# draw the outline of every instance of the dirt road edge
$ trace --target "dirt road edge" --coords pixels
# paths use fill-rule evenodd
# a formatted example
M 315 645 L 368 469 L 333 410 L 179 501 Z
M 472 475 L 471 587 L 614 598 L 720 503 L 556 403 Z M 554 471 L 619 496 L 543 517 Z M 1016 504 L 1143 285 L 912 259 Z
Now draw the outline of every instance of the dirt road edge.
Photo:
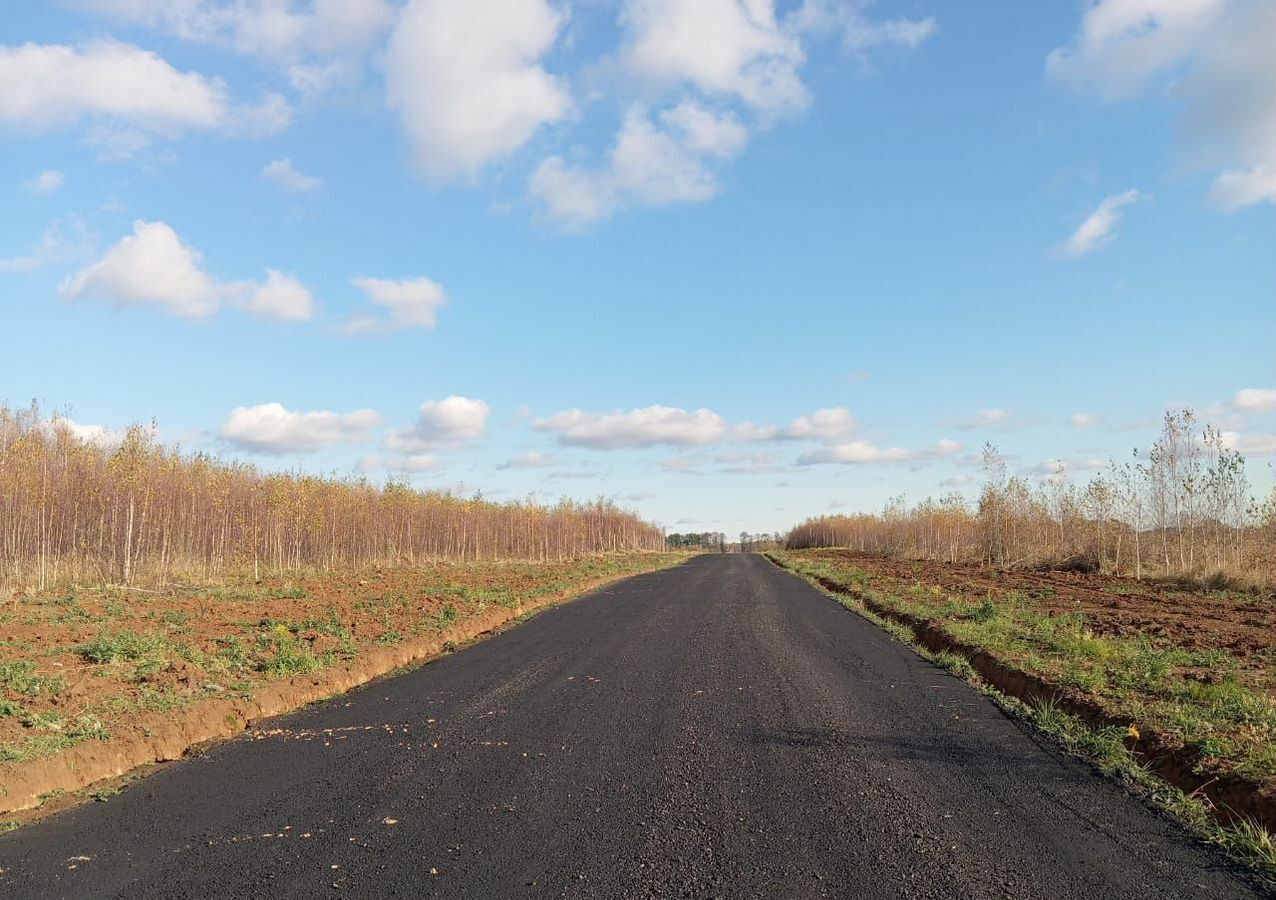
M 599 578 L 512 608 L 499 605 L 430 637 L 408 640 L 396 645 L 368 649 L 349 663 L 313 673 L 270 682 L 257 691 L 252 699 L 205 700 L 177 711 L 155 712 L 140 722 L 144 737 L 101 742 L 92 740 L 43 759 L 0 764 L 0 815 L 38 807 L 45 798 L 79 790 L 153 763 L 180 760 L 190 749 L 205 742 L 232 737 L 257 722 L 348 691 L 405 666 L 425 663 L 443 654 L 445 647 L 474 640 L 528 613 L 586 595 L 627 578 L 658 571 L 659 567 L 642 572 Z
M 1132 724 L 1127 718 L 1115 717 L 1093 699 L 1013 667 L 993 655 L 959 641 L 928 620 L 893 610 L 850 586 L 827 578 L 808 575 L 785 565 L 780 559 L 764 554 L 776 566 L 807 581 L 829 593 L 853 597 L 877 617 L 909 628 L 917 644 L 934 653 L 949 653 L 964 657 L 981 679 L 1001 693 L 1031 705 L 1046 700 L 1093 728 L 1114 726 L 1124 728 Z M 1250 820 L 1276 833 L 1276 795 L 1263 792 L 1258 784 L 1239 777 L 1203 776 L 1195 770 L 1201 754 L 1193 747 L 1180 745 L 1154 729 L 1139 726 L 1139 737 L 1127 745 L 1133 757 L 1164 781 L 1189 796 L 1207 798 L 1210 811 L 1221 824 L 1230 824 L 1242 819 Z

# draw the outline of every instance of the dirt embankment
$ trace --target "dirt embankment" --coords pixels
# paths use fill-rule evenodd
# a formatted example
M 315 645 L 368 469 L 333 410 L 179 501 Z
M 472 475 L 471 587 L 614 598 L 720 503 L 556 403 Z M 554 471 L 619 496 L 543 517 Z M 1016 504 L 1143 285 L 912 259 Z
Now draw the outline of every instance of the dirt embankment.
M 1130 710 L 1150 708 L 1126 703 L 1112 691 L 1088 691 L 1057 676 L 1061 670 L 1042 658 L 1051 651 L 1045 646 L 1031 648 L 1039 654 L 1035 667 L 1020 659 L 1010 641 L 1004 650 L 954 635 L 953 623 L 965 616 L 928 613 L 926 601 L 909 604 L 915 591 L 972 609 L 982 601 L 1000 602 L 1013 593 L 1037 621 L 1066 616 L 1084 622 L 1084 635 L 1106 635 L 1116 640 L 1148 638 L 1156 648 L 1228 654 L 1231 676 L 1200 667 L 1180 666 L 1164 676 L 1185 683 L 1216 684 L 1225 677 L 1234 677 L 1271 697 L 1276 679 L 1276 604 L 1267 598 L 1221 592 L 1209 594 L 1160 590 L 1144 582 L 1075 573 L 1002 571 L 985 567 L 876 557 L 835 549 L 774 555 L 776 561 L 812 578 L 831 592 L 852 595 L 875 614 L 907 626 L 926 649 L 964 656 L 981 678 L 1005 694 L 1033 704 L 1046 700 L 1094 727 L 1132 728 L 1127 744 L 1134 756 L 1167 782 L 1190 794 L 1206 799 L 1216 816 L 1225 823 L 1245 817 L 1276 833 L 1276 779 L 1239 775 L 1209 742 L 1185 741 L 1174 729 L 1139 720 Z M 816 562 L 822 574 L 804 568 L 803 562 Z M 1269 747 L 1276 734 L 1258 739 Z M 1219 720 L 1220 733 L 1230 727 Z M 1241 731 L 1255 727 L 1243 721 Z
M 426 660 L 541 606 L 574 597 L 622 577 L 669 566 L 686 558 L 685 554 L 634 554 L 547 564 L 450 564 L 224 585 L 214 589 L 180 589 L 158 594 L 103 588 L 18 598 L 0 613 L 0 813 L 21 810 L 149 763 L 178 759 L 194 745 L 235 734 L 253 722 L 350 689 L 408 664 Z
M 1159 587 L 1153 581 L 1069 572 L 1045 572 L 997 569 L 984 566 L 863 556 L 849 551 L 821 551 L 822 556 L 834 554 L 872 572 L 874 576 L 938 586 L 948 593 L 979 596 L 990 590 L 1000 593 L 1013 590 L 1026 594 L 1041 611 L 1085 614 L 1089 626 L 1095 633 L 1128 636 L 1149 634 L 1188 648 L 1220 648 L 1242 657 L 1270 654 L 1276 646 L 1276 599 L 1230 592 L 1188 592 Z

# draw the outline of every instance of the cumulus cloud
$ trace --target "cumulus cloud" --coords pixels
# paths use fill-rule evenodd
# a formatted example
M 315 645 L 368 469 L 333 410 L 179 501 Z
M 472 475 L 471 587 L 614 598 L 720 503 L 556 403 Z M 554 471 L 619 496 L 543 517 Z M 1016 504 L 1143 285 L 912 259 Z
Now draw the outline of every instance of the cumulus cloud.
M 1075 259 L 1085 255 L 1111 242 L 1114 238 L 1114 230 L 1121 218 L 1123 208 L 1140 200 L 1142 195 L 1136 190 L 1132 189 L 1103 199 L 1098 206 L 1081 224 L 1072 235 L 1057 248 L 1058 255 L 1066 258 Z
M 1276 389 L 1268 388 L 1246 388 L 1237 392 L 1233 400 L 1234 404 L 1238 409 L 1249 412 L 1276 411 Z
M 442 466 L 442 461 L 431 454 L 425 453 L 418 453 L 405 456 L 395 462 L 394 466 L 399 471 L 409 474 L 417 474 L 439 470 Z
M 485 401 L 454 395 L 442 400 L 425 402 L 420 406 L 418 419 L 412 426 L 391 431 L 386 437 L 386 445 L 389 449 L 410 454 L 418 454 L 460 445 L 483 436 L 491 409 Z
M 46 170 L 23 182 L 22 187 L 25 192 L 36 194 L 46 194 L 55 193 L 63 187 L 65 180 L 64 174 L 57 170 Z
M 173 138 L 192 131 L 210 131 L 246 136 L 261 136 L 278 132 L 290 124 L 291 110 L 279 95 L 268 95 L 260 104 L 249 106 L 232 102 L 225 84 L 197 73 L 179 71 L 153 52 L 112 40 L 98 40 L 79 47 L 28 43 L 20 46 L 0 46 L 0 122 L 36 133 L 88 121 L 94 127 L 89 136 L 114 154 L 124 155 L 146 146 L 153 137 Z
M 725 159 L 738 153 L 747 141 L 747 132 L 733 113 L 713 111 L 693 101 L 686 101 L 663 113 L 657 123 L 640 105 L 629 108 L 604 167 L 593 169 L 571 165 L 558 155 L 544 159 L 530 178 L 529 192 L 549 219 L 577 229 L 629 207 L 652 207 L 702 202 L 715 196 L 720 188 L 709 159 Z
M 244 308 L 252 314 L 262 318 L 282 322 L 311 320 L 315 314 L 315 302 L 311 292 L 293 276 L 285 274 L 273 269 L 267 269 L 266 280 L 250 289 Z
M 819 409 L 813 413 L 796 418 L 788 426 L 782 427 L 755 424 L 751 422 L 742 423 L 732 428 L 732 437 L 746 441 L 815 440 L 827 442 L 835 442 L 849 437 L 856 429 L 856 422 L 850 411 L 844 407 Z
M 709 444 L 718 440 L 726 433 L 727 427 L 721 416 L 707 409 L 689 411 L 679 408 L 652 405 L 645 408 L 607 413 L 588 413 L 575 409 L 533 421 L 535 430 L 556 433 L 560 442 L 565 444 L 607 450 L 665 445 L 686 446 Z
M 804 452 L 797 460 L 798 465 L 809 465 L 831 463 L 858 465 L 865 464 L 908 462 L 949 458 L 959 453 L 964 449 L 961 443 L 945 438 L 928 447 L 916 450 L 897 447 L 884 448 L 865 440 L 855 440 L 829 445 Z
M 798 417 L 782 432 L 782 436 L 791 439 L 811 439 L 823 441 L 835 441 L 847 436 L 855 430 L 856 423 L 850 411 L 844 407 L 819 409 L 810 415 Z
M 1060 82 L 1110 101 L 1126 100 L 1144 93 L 1152 86 L 1166 86 L 1168 95 L 1182 104 L 1181 133 L 1186 137 L 1192 160 L 1203 167 L 1221 170 L 1214 182 L 1210 198 L 1222 208 L 1230 210 L 1260 202 L 1276 202 L 1276 54 L 1272 53 L 1272 35 L 1276 33 L 1276 7 L 1267 0 L 1100 0 L 1087 8 L 1072 44 L 1052 51 L 1047 60 L 1047 72 Z
M 63 282 L 60 291 L 65 299 L 95 298 L 107 300 L 121 306 L 154 305 L 180 316 L 196 319 L 209 317 L 226 305 L 238 306 L 255 315 L 279 321 L 305 320 L 313 317 L 314 303 L 310 294 L 295 278 L 268 268 L 265 282 L 219 282 L 204 271 L 200 252 L 184 242 L 166 222 L 134 222 L 133 234 L 123 238 L 95 262 Z
M 806 35 L 839 32 L 848 48 L 858 53 L 887 44 L 916 46 L 935 30 L 933 19 L 872 21 L 863 13 L 867 4 L 809 0 L 783 18 L 777 15 L 775 0 L 625 0 L 620 9 L 621 47 L 610 61 L 626 76 L 646 84 L 649 96 L 679 96 L 680 102 L 654 117 L 642 105 L 630 106 L 603 165 L 581 165 L 556 154 L 543 159 L 529 181 L 529 193 L 547 219 L 576 229 L 624 210 L 708 201 L 719 192 L 716 166 L 742 152 L 749 139 L 749 128 L 732 106 L 746 112 L 763 127 L 784 115 L 800 112 L 811 98 L 799 72 L 807 59 L 801 43 Z
M 61 293 L 65 298 L 98 297 L 123 305 L 156 304 L 175 314 L 191 318 L 207 317 L 217 311 L 227 290 L 202 271 L 200 253 L 183 242 L 172 228 L 164 222 L 135 221 L 133 234 L 122 239 L 99 260 L 62 284 Z
M 355 277 L 351 283 L 361 290 L 372 304 L 385 312 L 360 312 L 347 319 L 342 328 L 347 334 L 359 334 L 375 331 L 394 331 L 415 328 L 433 330 L 437 323 L 437 312 L 450 301 L 442 286 L 429 278 L 422 277 L 396 280 L 367 277 Z
M 687 149 L 696 153 L 728 160 L 743 150 L 748 141 L 749 133 L 736 114 L 730 111 L 717 111 L 710 109 L 695 101 L 684 100 L 661 115 L 661 119 L 670 130 L 680 136 L 681 142 Z
M 388 102 L 398 111 L 419 168 L 434 182 L 474 175 L 489 164 L 509 156 L 525 144 L 541 126 L 563 120 L 573 109 L 572 98 L 561 79 L 547 72 L 539 62 L 556 41 L 564 18 L 545 0 L 486 0 L 480 3 L 456 3 L 451 0 L 410 0 L 397 21 L 386 53 L 385 68 Z
M 271 161 L 262 169 L 262 176 L 288 190 L 296 192 L 306 192 L 318 188 L 322 183 L 322 179 L 306 175 L 296 169 L 288 157 Z
M 250 407 L 236 407 L 218 430 L 218 437 L 244 450 L 269 454 L 281 454 L 295 452 L 312 452 L 331 445 L 357 442 L 365 439 L 369 432 L 383 421 L 381 414 L 369 409 L 340 413 L 326 411 L 296 412 L 288 410 L 281 403 L 267 403 Z
M 856 440 L 807 451 L 798 457 L 798 465 L 809 465 L 823 463 L 832 463 L 855 464 L 908 461 L 917 457 L 915 451 L 897 447 L 883 448 L 865 440 Z
M 1075 428 L 1088 428 L 1093 427 L 1098 424 L 1098 419 L 1095 415 L 1084 412 L 1073 414 L 1068 420 L 1068 424 Z
M 76 439 L 105 450 L 113 450 L 122 444 L 126 435 L 126 429 L 111 429 L 103 425 L 79 423 L 68 417 L 59 415 L 43 423 L 44 430 L 51 436 L 55 436 L 58 431 L 64 431 Z
M 1248 456 L 1267 456 L 1276 455 L 1276 433 L 1243 433 L 1235 431 L 1225 431 L 1220 434 L 1224 445 L 1230 448 Z
M 810 95 L 798 72 L 806 60 L 799 38 L 787 32 L 777 18 L 773 0 L 627 0 L 619 17 L 627 39 L 619 56 L 626 70 L 658 84 L 675 86 L 687 82 L 707 94 L 735 98 L 766 112 L 794 111 L 808 104 Z

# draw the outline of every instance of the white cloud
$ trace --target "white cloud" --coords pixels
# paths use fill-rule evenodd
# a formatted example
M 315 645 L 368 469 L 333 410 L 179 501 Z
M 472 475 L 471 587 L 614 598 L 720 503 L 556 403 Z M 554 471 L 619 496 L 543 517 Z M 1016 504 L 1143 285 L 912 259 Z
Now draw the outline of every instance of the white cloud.
M 867 464 L 909 462 L 949 458 L 961 452 L 965 448 L 959 442 L 945 438 L 926 448 L 918 450 L 897 447 L 883 448 L 865 440 L 855 440 L 826 446 L 804 452 L 797 460 L 797 465 L 808 465 L 828 463 L 849 464 Z
M 346 320 L 342 329 L 351 335 L 374 331 L 388 331 L 418 328 L 433 330 L 437 323 L 437 312 L 449 303 L 449 298 L 440 284 L 426 277 L 396 280 L 367 277 L 357 277 L 351 280 L 367 297 L 372 304 L 385 310 L 388 315 L 375 315 L 371 313 L 359 313 Z
M 1276 166 L 1257 165 L 1248 169 L 1229 169 L 1219 174 L 1211 187 L 1210 198 L 1213 203 L 1228 212 L 1263 201 L 1276 202 Z
M 972 417 L 965 419 L 950 419 L 940 423 L 948 426 L 966 429 L 977 429 L 1006 428 L 1019 423 L 1018 415 L 1008 410 L 999 408 L 986 408 L 980 410 Z
M 773 0 L 627 0 L 619 17 L 627 38 L 620 55 L 622 66 L 637 75 L 663 85 L 691 84 L 706 94 L 736 98 L 759 110 L 771 113 L 803 109 L 809 101 L 809 94 L 798 73 L 806 58 L 798 38 L 786 31 L 776 17 Z
M 942 438 L 928 448 L 926 452 L 928 456 L 937 457 L 950 457 L 960 453 L 965 447 L 959 442 L 946 438 Z
M 1069 425 L 1076 428 L 1086 428 L 1093 427 L 1098 424 L 1098 418 L 1092 414 L 1084 412 L 1080 412 L 1071 416 L 1068 421 Z
M 200 267 L 201 257 L 198 251 L 183 243 L 174 230 L 164 222 L 146 222 L 139 220 L 134 223 L 134 234 L 122 239 L 99 260 L 62 284 L 61 293 L 65 298 L 100 297 L 122 305 L 139 304 L 156 304 L 178 315 L 193 318 L 206 317 L 216 312 L 227 290 L 207 276 Z
M 505 462 L 498 468 L 505 469 L 551 467 L 558 464 L 558 460 L 554 457 L 543 454 L 538 451 L 528 451 L 528 452 L 516 455 Z
M 391 431 L 386 438 L 386 446 L 395 451 L 416 454 L 459 445 L 482 436 L 490 415 L 490 408 L 485 401 L 453 395 L 442 400 L 426 402 L 420 406 L 418 419 L 412 426 Z
M 266 281 L 253 287 L 244 305 L 245 309 L 252 314 L 265 319 L 284 322 L 293 321 L 307 321 L 313 318 L 315 313 L 315 302 L 311 292 L 293 276 L 285 274 L 273 269 L 267 269 Z
M 1237 392 L 1233 401 L 1235 406 L 1239 409 L 1247 411 L 1276 411 L 1276 389 L 1268 388 L 1246 388 Z
M 185 40 L 209 44 L 256 56 L 283 68 L 294 88 L 304 94 L 314 94 L 352 77 L 360 71 L 360 58 L 387 29 L 395 16 L 395 5 L 385 0 L 170 0 L 76 0 L 81 7 L 127 23 L 165 31 Z
M 1268 0 L 1100 0 L 1087 8 L 1072 46 L 1054 50 L 1047 59 L 1047 71 L 1059 81 L 1108 101 L 1135 98 L 1155 83 L 1168 87 L 1167 95 L 1182 103 L 1181 133 L 1187 138 L 1193 162 L 1203 167 L 1224 170 L 1216 177 L 1210 197 L 1226 210 L 1265 201 L 1276 203 L 1276 70 L 1272 35 L 1276 33 L 1276 6 Z
M 856 423 L 851 411 L 843 407 L 819 409 L 808 415 L 797 417 L 786 427 L 760 426 L 750 422 L 741 423 L 732 429 L 732 436 L 740 440 L 749 441 L 816 440 L 831 443 L 846 439 L 855 431 Z
M 134 222 L 133 234 L 123 238 L 94 263 L 63 282 L 59 290 L 65 299 L 95 298 L 107 300 L 119 305 L 156 305 L 176 315 L 196 319 L 211 316 L 226 305 L 238 306 L 257 316 L 278 321 L 295 321 L 312 318 L 315 303 L 310 293 L 293 277 L 268 268 L 265 282 L 219 282 L 204 271 L 200 252 L 184 242 L 166 222 Z
M 44 231 L 40 240 L 30 246 L 20 255 L 0 259 L 0 274 L 32 271 L 45 265 L 69 261 L 86 256 L 90 253 L 93 236 L 80 216 L 73 214 L 68 215 L 51 223 Z
M 704 155 L 727 159 L 741 153 L 748 141 L 748 132 L 736 114 L 730 111 L 715 112 L 694 101 L 685 100 L 661 115 L 661 119 L 672 130 L 681 133 L 683 145 L 690 150 Z
M 1106 197 L 1066 241 L 1057 248 L 1057 252 L 1063 257 L 1075 259 L 1085 255 L 1111 242 L 1114 237 L 1113 230 L 1120 220 L 1122 208 L 1141 200 L 1141 195 L 1137 190 L 1131 189 L 1119 194 Z
M 57 170 L 46 170 L 23 182 L 23 190 L 29 193 L 40 194 L 46 194 L 55 193 L 63 187 L 65 180 L 64 174 Z
M 388 103 L 398 111 L 420 169 L 434 181 L 474 175 L 490 163 L 506 158 L 524 145 L 541 126 L 563 120 L 574 107 L 565 83 L 542 68 L 540 61 L 555 42 L 564 19 L 546 0 L 486 0 L 482 3 L 457 3 L 450 0 L 410 0 L 398 19 L 386 53 L 385 68 Z
M 532 425 L 538 431 L 556 432 L 561 443 L 605 450 L 663 445 L 684 446 L 708 444 L 720 439 L 726 431 L 726 423 L 720 416 L 705 408 L 690 412 L 683 409 L 654 405 L 645 408 L 601 414 L 584 412 L 575 409 L 537 420 Z
M 442 467 L 442 461 L 430 454 L 424 453 L 408 455 L 397 461 L 395 466 L 399 471 L 410 474 L 418 474 L 424 472 L 436 471 Z
M 59 430 L 64 430 L 76 439 L 104 450 L 113 450 L 121 445 L 126 435 L 126 431 L 111 429 L 101 425 L 79 423 L 65 416 L 56 416 L 44 423 L 44 431 L 52 437 Z
M 277 403 L 267 403 L 255 406 L 235 408 L 218 430 L 219 438 L 245 450 L 273 454 L 314 451 L 334 444 L 358 442 L 383 421 L 381 415 L 369 408 L 348 413 L 339 413 L 326 411 L 294 412 Z
M 838 0 L 805 0 L 793 16 L 791 27 L 800 31 L 823 32 L 833 31 L 841 34 L 843 46 L 850 52 L 861 54 L 869 50 L 884 46 L 897 46 L 912 50 L 935 34 L 938 28 L 935 18 L 913 19 L 899 18 L 873 22 L 864 13 L 867 3 Z
M 1261 456 L 1276 455 L 1276 433 L 1269 433 L 1247 434 L 1234 431 L 1225 431 L 1220 434 L 1224 445 L 1248 456 Z
M 277 133 L 289 124 L 292 112 L 281 96 L 269 94 L 259 105 L 251 107 L 231 103 L 225 83 L 196 73 L 178 71 L 156 54 L 125 43 L 101 39 L 81 46 L 27 44 L 19 46 L 0 46 L 0 121 L 27 131 L 38 132 L 88 121 L 95 126 L 89 137 L 117 155 L 125 155 L 147 145 L 153 136 L 172 138 L 191 131 L 211 131 L 248 136 Z
M 934 30 L 934 20 L 870 22 L 863 14 L 864 3 L 834 4 L 809 0 L 785 19 L 777 17 L 774 0 L 625 0 L 621 8 L 622 46 L 611 61 L 628 78 L 638 77 L 658 98 L 672 94 L 681 100 L 654 119 L 643 106 L 630 106 L 604 165 L 582 166 L 556 154 L 544 159 L 529 180 L 529 193 L 548 219 L 576 229 L 626 209 L 704 202 L 720 192 L 713 165 L 740 154 L 749 140 L 749 129 L 732 106 L 742 107 L 765 127 L 781 115 L 800 112 L 811 99 L 798 71 L 806 61 L 801 39 L 808 33 L 840 31 L 847 47 L 858 53 L 885 44 L 915 46 Z
M 784 432 L 784 436 L 794 439 L 812 439 L 824 441 L 835 441 L 847 436 L 855 430 L 856 424 L 851 412 L 844 407 L 819 409 L 808 416 L 801 416 L 794 420 Z
M 715 112 L 687 100 L 661 115 L 661 124 L 654 123 L 642 107 L 630 107 L 611 150 L 606 168 L 593 170 L 572 166 L 556 155 L 545 159 L 533 173 L 529 186 L 531 196 L 540 203 L 548 218 L 577 229 L 627 207 L 655 207 L 681 203 L 703 202 L 718 194 L 719 186 L 715 174 L 706 163 L 706 157 L 723 158 L 739 152 L 747 140 L 747 133 L 734 114 Z
M 1072 85 L 1092 90 L 1106 99 L 1128 98 L 1140 92 L 1151 78 L 1180 65 L 1197 52 L 1203 35 L 1217 26 L 1227 6 L 1227 0 L 1100 0 L 1088 6 L 1082 18 L 1080 30 L 1071 47 L 1053 50 L 1047 58 L 1047 69 L 1052 76 Z
M 262 169 L 262 176 L 288 190 L 296 192 L 306 192 L 318 188 L 322 183 L 322 179 L 306 175 L 295 169 L 289 157 L 273 160 Z
M 807 451 L 800 455 L 797 461 L 799 465 L 809 465 L 823 463 L 862 464 L 888 462 L 899 462 L 913 460 L 918 456 L 915 451 L 897 447 L 883 448 L 864 440 L 854 440 Z

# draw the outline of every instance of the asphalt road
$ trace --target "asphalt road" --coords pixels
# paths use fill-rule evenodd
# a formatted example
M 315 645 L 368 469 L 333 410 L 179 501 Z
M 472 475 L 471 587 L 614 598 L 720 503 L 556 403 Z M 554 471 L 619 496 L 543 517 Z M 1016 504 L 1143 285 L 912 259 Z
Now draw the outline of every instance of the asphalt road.
M 1026 732 L 979 694 L 759 556 L 703 556 L 675 569 L 626 580 L 427 666 L 288 716 L 140 781 L 106 803 L 89 803 L 0 838 L 0 898 L 568 897 L 879 898 L 1232 898 L 1260 896 L 1245 876 L 1115 785 Z

